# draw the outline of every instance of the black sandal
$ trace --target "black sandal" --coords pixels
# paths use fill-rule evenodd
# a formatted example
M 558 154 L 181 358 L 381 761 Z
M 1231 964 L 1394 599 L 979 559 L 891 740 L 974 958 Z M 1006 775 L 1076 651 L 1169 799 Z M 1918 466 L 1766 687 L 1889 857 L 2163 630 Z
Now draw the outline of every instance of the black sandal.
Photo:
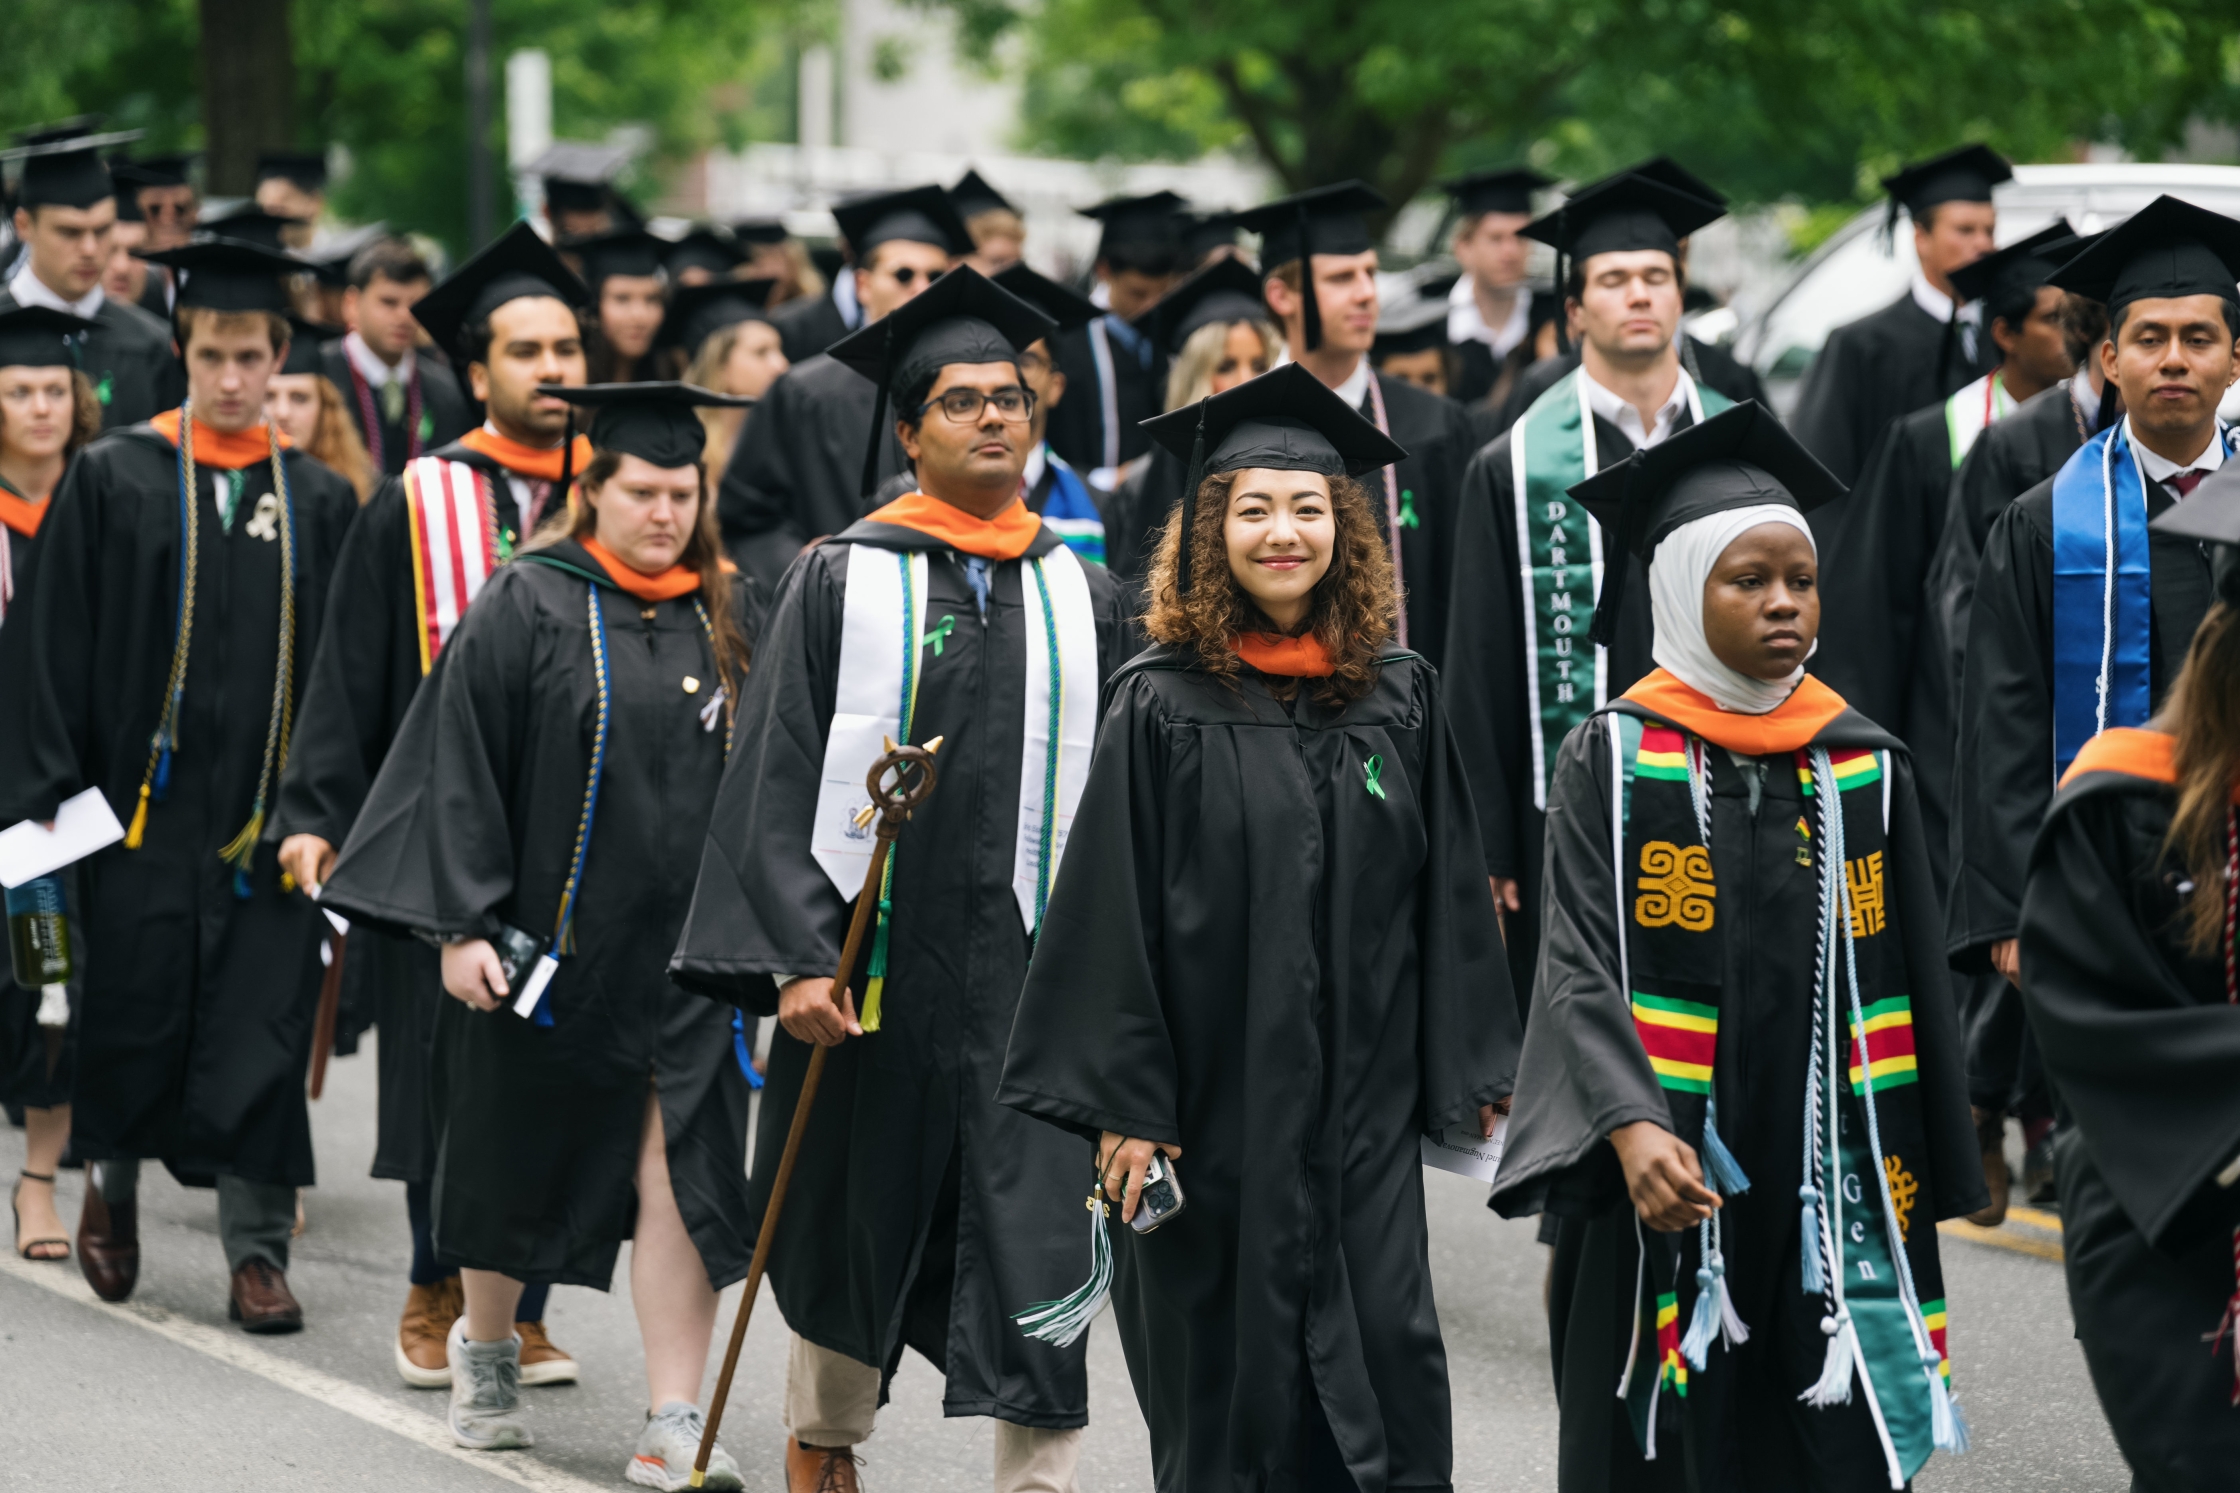
M 67 1236 L 34 1239 L 17 1245 L 17 1254 L 25 1260 L 60 1263 L 70 1258 L 70 1241 Z M 20 1189 L 22 1180 L 43 1181 L 51 1186 L 55 1180 L 54 1174 L 36 1174 L 24 1169 L 19 1171 L 19 1180 L 11 1194 L 11 1213 L 14 1219 L 14 1230 L 17 1237 L 21 1236 Z M 60 1254 L 36 1254 L 32 1252 L 48 1246 L 60 1246 Z

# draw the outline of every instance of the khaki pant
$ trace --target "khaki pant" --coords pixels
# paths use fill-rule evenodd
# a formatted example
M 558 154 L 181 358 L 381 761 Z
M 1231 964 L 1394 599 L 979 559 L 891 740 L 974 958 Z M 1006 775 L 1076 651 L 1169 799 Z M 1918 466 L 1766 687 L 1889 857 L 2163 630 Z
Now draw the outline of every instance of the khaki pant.
M 881 1371 L 791 1335 L 785 1409 L 787 1430 L 796 1440 L 811 1446 L 855 1446 L 873 1434 Z M 1080 1455 L 1082 1431 L 1037 1429 L 997 1420 L 995 1426 L 993 1493 L 1077 1493 L 1076 1470 Z

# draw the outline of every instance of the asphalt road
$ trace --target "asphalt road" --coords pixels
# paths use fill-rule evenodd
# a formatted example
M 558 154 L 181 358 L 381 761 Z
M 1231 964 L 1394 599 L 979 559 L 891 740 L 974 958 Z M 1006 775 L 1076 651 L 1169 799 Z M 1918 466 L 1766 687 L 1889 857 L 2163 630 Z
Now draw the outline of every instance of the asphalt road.
M 134 1301 L 118 1308 L 96 1302 L 75 1269 L 0 1256 L 0 1489 L 218 1490 L 405 1489 L 468 1493 L 514 1485 L 565 1493 L 617 1488 L 644 1408 L 640 1352 L 623 1268 L 610 1295 L 564 1287 L 553 1292 L 547 1325 L 584 1366 L 582 1384 L 525 1391 L 538 1445 L 528 1452 L 473 1454 L 449 1446 L 440 1392 L 407 1390 L 395 1377 L 390 1354 L 410 1251 L 400 1187 L 365 1177 L 374 1139 L 371 1043 L 359 1056 L 335 1063 L 313 1117 L 322 1183 L 306 1194 L 307 1231 L 296 1243 L 291 1282 L 307 1308 L 308 1330 L 287 1338 L 250 1338 L 229 1325 L 213 1193 L 184 1190 L 153 1166 L 142 1181 L 143 1273 Z M 1975 1441 L 1965 1458 L 1939 1458 L 1916 1484 L 1925 1493 L 2118 1493 L 2129 1485 L 2073 1342 L 2059 1265 L 2039 1256 L 1955 1237 L 1944 1248 L 1956 1375 Z M 1484 1208 L 1481 1185 L 1428 1172 L 1434 1270 L 1454 1390 L 1458 1490 L 1553 1489 L 1555 1420 L 1540 1302 L 1545 1253 L 1528 1223 L 1503 1223 Z M 938 1376 L 909 1356 L 864 1458 L 869 1493 L 963 1493 L 988 1487 L 993 1445 L 987 1422 L 942 1419 Z M 751 1330 L 724 1436 L 757 1493 L 782 1493 L 783 1324 L 765 1300 Z M 1092 1420 L 1080 1479 L 1083 1493 L 1150 1488 L 1145 1432 L 1108 1322 L 1091 1333 Z M 20 1166 L 22 1134 L 0 1125 L 0 1178 Z M 83 1176 L 64 1172 L 60 1198 L 66 1218 L 75 1221 Z

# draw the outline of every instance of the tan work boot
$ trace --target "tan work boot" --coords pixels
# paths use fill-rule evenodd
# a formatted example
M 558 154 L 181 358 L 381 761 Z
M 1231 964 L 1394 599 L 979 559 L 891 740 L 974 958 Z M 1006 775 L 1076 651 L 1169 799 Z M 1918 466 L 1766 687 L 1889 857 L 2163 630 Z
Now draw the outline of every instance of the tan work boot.
M 2004 1150 L 2005 1118 L 2001 1112 L 1971 1107 L 1978 1140 L 1984 1177 L 1990 1199 L 1988 1207 L 1965 1216 L 1967 1222 L 1983 1227 L 1997 1227 L 2002 1224 L 2008 1211 L 2011 1181 Z
M 515 1330 L 521 1341 L 520 1362 L 520 1382 L 525 1385 L 547 1385 L 576 1382 L 580 1368 L 572 1356 L 552 1343 L 541 1321 L 516 1321 Z
M 452 1324 L 463 1313 L 463 1291 L 458 1277 L 452 1276 L 431 1285 L 411 1285 L 395 1345 L 395 1364 L 402 1380 L 414 1388 L 447 1388 L 452 1376 L 445 1346 Z
M 786 1457 L 788 1493 L 861 1493 L 856 1469 L 859 1462 L 851 1447 L 810 1447 L 789 1436 Z

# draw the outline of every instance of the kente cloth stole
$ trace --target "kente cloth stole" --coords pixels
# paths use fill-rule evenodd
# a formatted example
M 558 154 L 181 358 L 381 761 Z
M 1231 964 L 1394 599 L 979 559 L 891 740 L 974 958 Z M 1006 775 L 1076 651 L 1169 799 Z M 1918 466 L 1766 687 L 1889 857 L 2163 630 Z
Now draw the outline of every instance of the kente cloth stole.
M 409 523 L 418 644 L 422 675 L 426 674 L 458 626 L 470 602 L 505 559 L 489 478 L 467 463 L 422 456 L 408 463 L 402 477 Z
M 1810 747 L 1791 755 L 1805 809 L 1793 826 L 1797 864 L 1822 887 L 1821 991 L 1806 1095 L 1807 1148 L 1802 1288 L 1826 1298 L 1830 1360 L 1819 1405 L 1848 1399 L 1855 1377 L 1868 1396 L 1895 1486 L 1959 1433 L 1938 1434 L 1955 1422 L 1944 1355 L 1944 1303 L 1933 1221 L 1915 1206 L 1929 1191 L 1905 963 L 1886 882 L 1891 768 L 1884 753 Z M 1724 750 L 1669 725 L 1619 710 L 1611 713 L 1613 855 L 1622 938 L 1621 969 L 1639 1039 L 1668 1101 L 1674 1133 L 1697 1149 L 1708 1186 L 1730 1198 L 1750 1187 L 1742 1166 L 1717 1129 L 1716 1074 L 1723 974 L 1719 898 L 1708 839 L 1713 777 L 1729 760 Z M 1618 1392 L 1629 1401 L 1644 1456 L 1653 1456 L 1658 1403 L 1666 1390 L 1683 1399 L 1689 1372 L 1706 1372 L 1715 1340 L 1736 1347 L 1749 1333 L 1731 1306 L 1717 1214 L 1690 1235 L 1644 1241 L 1630 1371 Z M 1831 820 L 1823 784 L 1841 800 Z
M 1532 762 L 1532 802 L 1544 811 L 1548 779 L 1564 737 L 1608 699 L 1605 652 L 1586 645 L 1605 559 L 1599 525 L 1567 490 L 1600 470 L 1593 420 L 1581 371 L 1574 370 L 1544 392 L 1510 430 L 1512 479 L 1515 498 Z M 1731 407 L 1733 402 L 1698 381 L 1689 380 L 1689 410 L 1694 424 Z
M 812 829 L 811 853 L 843 898 L 851 901 L 862 891 L 874 843 L 870 818 L 857 818 L 870 805 L 866 776 L 888 741 L 911 742 L 918 681 L 927 668 L 937 668 L 959 619 L 945 615 L 929 627 L 926 613 L 928 553 L 857 544 L 850 546 L 834 712 L 829 729 Z M 1093 744 L 1099 683 L 1096 627 L 1086 574 L 1072 549 L 1061 544 L 1045 556 L 1019 561 L 1028 622 L 1013 889 L 1026 932 L 1036 932 L 1082 794 Z M 882 884 L 861 1016 L 865 1030 L 876 1030 L 886 969 L 894 857 L 890 852 Z
M 2001 378 L 1995 371 L 1972 382 L 1945 400 L 1944 418 L 1951 469 L 1957 470 L 1975 442 L 1989 425 L 2007 417 L 2016 407 L 2016 402 L 2007 391 Z
M 2121 420 L 2088 440 L 2055 474 L 2053 492 L 2053 777 L 2056 782 L 2091 736 L 2111 727 L 2143 727 L 2152 712 L 2152 596 L 2145 475 Z M 2233 448 L 2221 425 L 2217 437 L 2228 457 Z

